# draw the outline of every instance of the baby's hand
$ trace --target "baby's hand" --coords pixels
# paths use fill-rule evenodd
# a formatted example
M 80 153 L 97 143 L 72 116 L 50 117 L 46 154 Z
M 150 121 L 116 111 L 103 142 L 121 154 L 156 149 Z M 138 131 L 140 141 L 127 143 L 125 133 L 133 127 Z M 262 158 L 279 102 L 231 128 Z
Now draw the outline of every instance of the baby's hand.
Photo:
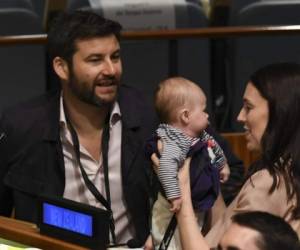
M 182 201 L 181 197 L 177 197 L 179 198 L 170 199 L 169 202 L 170 200 L 172 207 L 171 205 L 170 211 L 174 213 L 175 213 L 179 211 L 181 207 Z
M 230 174 L 230 169 L 227 163 L 226 163 L 220 171 L 220 181 L 221 183 L 225 183 L 229 178 Z

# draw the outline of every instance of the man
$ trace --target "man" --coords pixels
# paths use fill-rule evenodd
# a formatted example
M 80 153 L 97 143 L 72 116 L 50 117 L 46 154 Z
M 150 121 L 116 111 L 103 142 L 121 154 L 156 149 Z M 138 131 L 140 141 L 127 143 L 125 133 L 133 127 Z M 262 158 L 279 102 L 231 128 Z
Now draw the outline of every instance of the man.
M 117 23 L 103 18 L 96 14 L 89 12 L 78 11 L 72 14 L 63 14 L 56 21 L 49 32 L 48 39 L 49 54 L 53 64 L 53 69 L 60 79 L 62 91 L 45 95 L 22 105 L 4 112 L 0 126 L 0 215 L 10 216 L 13 208 L 17 219 L 37 222 L 37 213 L 36 200 L 39 195 L 59 196 L 99 207 L 103 207 L 98 197 L 94 196 L 86 184 L 85 174 L 99 192 L 111 206 L 114 218 L 116 243 L 125 243 L 131 239 L 135 239 L 135 245 L 143 246 L 151 248 L 150 240 L 146 241 L 149 235 L 149 190 L 145 171 L 147 162 L 144 160 L 143 143 L 151 133 L 154 119 L 149 108 L 144 104 L 138 93 L 128 87 L 120 85 L 122 70 L 119 41 L 121 26 Z
M 297 235 L 293 230 L 290 225 L 281 218 L 265 212 L 254 211 L 256 212 L 248 212 L 234 215 L 232 219 L 232 223 L 221 239 L 218 249 L 223 250 L 281 250 L 286 249 L 293 250 L 300 249 L 299 241 Z

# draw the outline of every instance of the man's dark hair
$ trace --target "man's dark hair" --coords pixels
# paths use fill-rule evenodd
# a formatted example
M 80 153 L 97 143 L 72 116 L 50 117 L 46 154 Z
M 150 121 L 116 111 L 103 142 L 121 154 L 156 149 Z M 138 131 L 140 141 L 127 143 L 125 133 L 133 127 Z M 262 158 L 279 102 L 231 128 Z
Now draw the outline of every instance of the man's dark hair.
M 237 214 L 232 217 L 232 222 L 244 227 L 252 229 L 258 232 L 261 236 L 257 238 L 256 244 L 259 249 L 264 250 L 283 250 L 287 249 L 292 250 L 300 250 L 299 240 L 296 233 L 288 223 L 283 219 L 279 217 L 266 212 L 256 211 L 252 212 L 248 212 Z
M 119 23 L 108 19 L 106 19 L 95 13 L 90 11 L 76 11 L 71 13 L 61 13 L 52 23 L 48 35 L 48 51 L 51 62 L 56 56 L 60 57 L 66 61 L 70 65 L 72 65 L 72 58 L 76 50 L 76 41 L 83 40 L 98 37 L 104 37 L 110 35 L 114 35 L 120 41 L 120 32 L 122 27 Z

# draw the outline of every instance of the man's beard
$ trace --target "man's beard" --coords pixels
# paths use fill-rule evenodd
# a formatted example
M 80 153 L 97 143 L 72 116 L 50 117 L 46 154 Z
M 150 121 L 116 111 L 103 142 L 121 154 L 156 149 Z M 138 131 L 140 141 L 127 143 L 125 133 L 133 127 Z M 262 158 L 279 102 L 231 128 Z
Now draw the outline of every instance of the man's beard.
M 117 97 L 117 92 L 115 98 L 111 100 L 105 100 L 100 97 L 96 95 L 95 89 L 97 86 L 97 82 L 100 82 L 98 81 L 94 81 L 91 89 L 89 85 L 84 82 L 80 82 L 73 72 L 71 72 L 69 85 L 71 90 L 76 97 L 82 101 L 97 107 L 104 107 L 111 106 L 115 101 Z M 117 90 L 119 85 L 119 80 L 112 76 L 113 77 L 107 77 L 99 81 L 110 81 L 112 85 L 117 86 Z

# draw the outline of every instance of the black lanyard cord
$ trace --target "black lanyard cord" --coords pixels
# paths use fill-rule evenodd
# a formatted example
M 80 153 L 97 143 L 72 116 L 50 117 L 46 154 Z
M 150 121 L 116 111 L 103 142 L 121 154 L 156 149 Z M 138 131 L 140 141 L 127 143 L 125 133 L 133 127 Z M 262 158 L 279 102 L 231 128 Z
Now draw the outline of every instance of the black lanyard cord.
M 115 227 L 113 215 L 111 208 L 110 190 L 109 183 L 108 158 L 109 136 L 109 115 L 105 122 L 102 135 L 102 157 L 104 172 L 105 187 L 106 195 L 106 200 L 103 196 L 95 186 L 93 182 L 89 179 L 81 163 L 80 158 L 80 146 L 78 137 L 76 132 L 70 121 L 69 121 L 65 106 L 64 104 L 64 109 L 67 123 L 69 126 L 72 139 L 74 145 L 74 149 L 77 161 L 83 178 L 86 185 L 89 190 L 94 196 L 110 213 L 110 229 L 112 237 L 113 243 L 116 244 Z
M 177 224 L 177 220 L 175 214 L 174 214 L 171 219 L 169 223 L 165 233 L 163 237 L 163 239 L 159 247 L 159 250 L 167 250 L 169 246 L 171 240 L 174 234 Z

